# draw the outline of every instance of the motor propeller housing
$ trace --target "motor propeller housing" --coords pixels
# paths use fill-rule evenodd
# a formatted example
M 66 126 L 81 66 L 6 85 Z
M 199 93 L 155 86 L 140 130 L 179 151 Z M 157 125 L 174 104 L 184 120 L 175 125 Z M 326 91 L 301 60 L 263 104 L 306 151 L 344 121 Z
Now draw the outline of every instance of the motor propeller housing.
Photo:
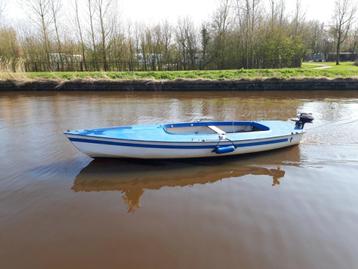
M 296 122 L 295 129 L 299 129 L 302 130 L 304 127 L 306 123 L 312 123 L 314 119 L 314 118 L 311 113 L 300 113 L 297 120 L 295 120 Z

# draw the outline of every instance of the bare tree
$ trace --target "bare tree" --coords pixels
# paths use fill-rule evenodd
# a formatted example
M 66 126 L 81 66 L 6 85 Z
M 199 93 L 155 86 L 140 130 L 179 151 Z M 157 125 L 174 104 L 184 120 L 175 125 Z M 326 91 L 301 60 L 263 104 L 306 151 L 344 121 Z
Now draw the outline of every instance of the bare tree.
M 170 67 L 169 64 L 171 57 L 170 55 L 172 42 L 172 28 L 167 21 L 165 22 L 164 22 L 162 26 L 163 44 L 163 59 L 168 69 Z
M 212 22 L 213 29 L 216 34 L 214 42 L 215 42 L 215 47 L 216 57 L 215 57 L 218 63 L 220 68 L 224 68 L 225 60 L 225 52 L 226 44 L 227 40 L 226 39 L 229 26 L 230 22 L 229 23 L 230 13 L 230 4 L 229 0 L 221 0 L 219 7 L 215 13 L 213 19 L 213 24 Z
M 270 10 L 270 18 L 271 30 L 273 30 L 273 29 L 276 25 L 281 26 L 283 25 L 284 19 L 285 9 L 285 5 L 284 0 L 270 0 L 269 4 Z
M 243 7 L 244 18 L 245 24 L 244 30 L 245 34 L 245 44 L 246 62 L 246 68 L 249 68 L 250 66 L 249 62 L 250 56 L 250 32 L 251 28 L 250 25 L 251 19 L 250 21 L 251 13 L 251 7 L 250 0 L 245 0 L 245 3 Z
M 255 32 L 259 25 L 258 19 L 260 11 L 259 7 L 260 7 L 261 0 L 236 0 L 236 16 L 239 17 L 240 27 L 241 31 L 242 31 L 244 47 L 245 67 L 249 68 L 256 64 L 254 62 L 255 58 L 255 51 L 256 49 L 254 44 L 256 40 Z
M 103 65 L 104 70 L 107 71 L 108 69 L 107 55 L 107 51 L 108 39 L 113 30 L 113 28 L 116 24 L 115 20 L 115 16 L 113 16 L 114 8 L 112 0 L 97 0 L 97 2 L 98 18 L 100 27 L 101 45 L 101 50 Z
M 94 20 L 95 10 L 94 3 L 92 3 L 96 0 L 87 0 L 87 4 L 88 12 L 90 27 L 90 32 L 92 48 L 93 52 L 92 59 L 94 63 L 95 68 L 97 69 L 97 61 L 96 42 L 94 25 Z
M 256 50 L 255 41 L 256 43 L 256 38 L 255 31 L 258 25 L 259 10 L 259 6 L 261 2 L 261 0 L 251 0 L 251 29 L 250 33 L 251 53 L 251 67 L 253 68 L 255 65 L 255 61 L 256 55 L 255 57 Z
M 152 55 L 152 35 L 150 29 L 147 27 L 146 27 L 141 31 L 140 38 L 140 47 L 141 61 L 144 65 L 144 70 L 146 70 L 150 67 L 148 65 L 150 64 Z
M 336 43 L 336 65 L 340 65 L 340 57 L 341 47 L 343 43 L 347 38 L 349 32 L 352 26 L 357 11 L 357 7 L 349 0 L 335 0 L 335 10 L 333 18 L 334 20 L 334 24 L 332 28 L 333 35 Z
M 87 70 L 86 62 L 85 47 L 84 39 L 83 34 L 81 23 L 79 15 L 78 2 L 78 0 L 75 0 L 75 17 L 77 29 L 78 32 L 81 49 L 82 59 L 84 69 Z
M 162 68 L 162 52 L 164 48 L 164 43 L 163 32 L 162 28 L 160 24 L 159 24 L 152 28 L 153 36 L 153 61 L 152 61 L 154 69 L 157 69 L 157 67 L 160 71 Z
M 269 3 L 271 11 L 271 16 L 270 20 L 271 24 L 271 30 L 273 30 L 277 19 L 276 2 L 275 0 L 270 0 Z
M 16 72 L 17 70 L 17 64 L 19 60 L 19 52 L 20 52 L 19 48 L 19 44 L 17 39 L 17 35 L 16 30 L 10 27 L 1 27 L 0 30 L 0 69 L 1 71 L 5 71 Z
M 356 28 L 353 32 L 351 39 L 350 51 L 354 54 L 358 53 L 357 52 L 358 44 L 358 28 Z
M 292 23 L 292 34 L 295 38 L 297 36 L 299 32 L 302 33 L 299 28 L 303 23 L 305 19 L 305 14 L 303 10 L 302 9 L 302 4 L 301 0 L 296 0 L 296 2 L 294 16 Z
M 30 14 L 35 22 L 40 28 L 42 35 L 43 45 L 46 56 L 45 56 L 47 60 L 48 68 L 50 68 L 50 48 L 49 31 L 49 27 L 48 27 L 51 23 L 51 16 L 50 1 L 48 0 L 32 0 L 28 1 L 25 1 L 29 8 L 32 13 Z
M 200 67 L 205 69 L 206 66 L 208 62 L 208 58 L 207 53 L 208 55 L 208 49 L 210 38 L 209 30 L 207 25 L 203 24 L 202 23 L 201 32 L 200 30 L 201 38 L 201 65 Z
M 196 60 L 197 46 L 197 38 L 194 25 L 192 21 L 188 17 L 183 19 L 179 20 L 176 33 L 176 40 L 178 48 L 180 55 L 180 61 L 184 69 L 193 69 L 195 65 Z
M 56 37 L 57 48 L 57 52 L 59 56 L 59 58 L 61 65 L 61 69 L 63 69 L 63 60 L 61 38 L 60 39 L 58 20 L 58 16 L 62 6 L 61 5 L 62 2 L 58 0 L 50 0 L 49 6 L 50 4 L 50 9 L 51 15 Z

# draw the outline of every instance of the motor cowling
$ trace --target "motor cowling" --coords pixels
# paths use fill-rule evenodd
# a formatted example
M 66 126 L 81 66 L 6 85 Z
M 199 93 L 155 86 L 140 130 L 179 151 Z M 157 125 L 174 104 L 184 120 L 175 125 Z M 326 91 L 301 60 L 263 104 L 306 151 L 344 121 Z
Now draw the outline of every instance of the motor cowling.
M 304 127 L 306 123 L 312 123 L 314 119 L 314 118 L 311 113 L 302 113 L 298 115 L 298 119 L 296 121 L 295 129 L 299 129 L 302 130 Z

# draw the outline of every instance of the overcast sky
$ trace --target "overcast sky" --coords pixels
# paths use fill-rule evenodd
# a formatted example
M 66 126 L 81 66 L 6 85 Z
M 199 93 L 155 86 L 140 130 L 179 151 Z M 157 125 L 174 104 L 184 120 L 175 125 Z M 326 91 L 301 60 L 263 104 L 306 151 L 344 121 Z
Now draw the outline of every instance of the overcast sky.
M 153 21 L 163 18 L 176 20 L 177 17 L 184 16 L 189 16 L 193 18 L 195 22 L 201 22 L 211 15 L 217 6 L 218 0 L 121 0 L 123 11 L 128 12 L 128 15 L 136 20 Z M 325 21 L 329 20 L 332 16 L 331 14 L 334 6 L 334 0 L 302 0 L 302 5 L 307 14 L 307 18 L 319 19 Z M 291 10 L 295 7 L 296 0 L 284 0 L 289 10 Z
M 124 22 L 125 21 L 148 23 L 154 23 L 166 20 L 175 23 L 179 17 L 191 17 L 194 22 L 198 24 L 210 17 L 217 6 L 218 0 L 113 0 L 118 2 L 121 11 L 120 14 Z M 334 0 L 302 0 L 302 5 L 306 15 L 306 19 L 317 19 L 328 23 L 331 18 L 334 5 Z M 7 2 L 6 16 L 7 20 L 13 23 L 18 20 L 23 20 L 26 16 L 23 8 L 19 4 L 21 1 L 12 0 Z M 285 0 L 286 5 L 288 10 L 293 10 L 296 0 Z M 71 0 L 61 0 L 65 3 L 67 7 L 72 7 Z

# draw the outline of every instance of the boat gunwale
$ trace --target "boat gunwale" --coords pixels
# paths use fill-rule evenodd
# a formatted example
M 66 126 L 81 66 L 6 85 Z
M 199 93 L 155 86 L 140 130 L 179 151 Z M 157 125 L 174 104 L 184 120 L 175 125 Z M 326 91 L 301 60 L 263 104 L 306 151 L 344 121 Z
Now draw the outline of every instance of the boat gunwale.
M 83 139 L 82 140 L 88 140 L 86 141 L 74 141 L 77 139 L 77 140 L 81 140 L 82 139 L 80 138 L 69 138 L 69 139 L 72 143 L 76 142 L 80 143 L 101 144 L 107 144 L 116 146 L 127 147 L 153 148 L 170 149 L 176 148 L 177 149 L 211 149 L 211 148 L 216 146 L 216 144 L 212 145 L 202 145 L 173 145 L 165 144 L 167 145 L 149 144 L 145 144 L 129 143 L 110 141 L 97 140 Z M 289 138 L 286 136 L 285 138 L 277 139 L 272 139 L 268 141 L 262 141 L 250 142 L 248 141 L 240 143 L 234 144 L 236 143 L 230 143 L 236 148 L 245 147 L 258 146 L 267 144 L 271 144 L 284 143 L 289 141 Z M 224 142 L 228 142 L 230 141 L 226 141 Z
M 64 134 L 69 138 L 71 138 L 67 136 L 78 136 L 82 138 L 91 138 L 109 140 L 116 140 L 112 142 L 122 142 L 120 141 L 135 142 L 161 144 L 212 144 L 214 143 L 215 145 L 219 142 L 231 144 L 236 142 L 238 143 L 248 141 L 263 140 L 274 139 L 278 139 L 294 135 L 303 134 L 304 132 L 302 131 L 300 132 L 292 132 L 286 135 L 277 136 L 273 136 L 262 138 L 256 138 L 237 140 L 220 140 L 218 137 L 218 140 L 212 141 L 161 141 L 141 140 L 125 139 L 96 136 L 91 136 L 79 134 L 74 134 L 65 132 Z

